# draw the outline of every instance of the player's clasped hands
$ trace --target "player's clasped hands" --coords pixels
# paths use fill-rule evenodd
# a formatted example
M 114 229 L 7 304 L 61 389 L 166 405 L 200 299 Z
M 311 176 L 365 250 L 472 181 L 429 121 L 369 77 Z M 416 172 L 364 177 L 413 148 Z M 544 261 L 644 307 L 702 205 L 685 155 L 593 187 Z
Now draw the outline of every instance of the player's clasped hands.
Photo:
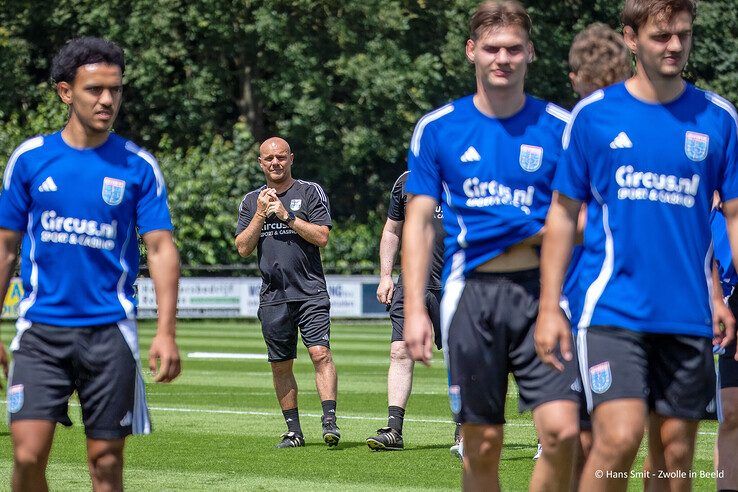
M 279 219 L 284 220 L 288 214 L 279 198 L 275 189 L 271 188 L 266 188 L 259 193 L 257 201 L 257 213 L 262 214 L 268 217 L 275 216 Z
M 571 332 L 569 324 L 560 310 L 547 311 L 541 310 L 538 316 L 535 329 L 534 338 L 536 351 L 539 357 L 543 362 L 561 372 L 564 372 L 564 366 L 558 356 L 559 352 L 565 361 L 571 361 L 573 357 Z

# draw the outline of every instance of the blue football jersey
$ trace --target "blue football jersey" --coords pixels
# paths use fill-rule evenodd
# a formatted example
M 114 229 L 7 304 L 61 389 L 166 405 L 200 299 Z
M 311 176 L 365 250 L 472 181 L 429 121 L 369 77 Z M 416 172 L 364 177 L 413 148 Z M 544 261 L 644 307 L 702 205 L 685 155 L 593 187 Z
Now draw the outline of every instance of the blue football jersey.
M 465 275 L 478 266 L 503 253 L 505 249 L 537 233 L 543 226 L 551 197 L 551 184 L 561 151 L 561 136 L 570 113 L 552 104 L 527 95 L 523 109 L 508 118 L 493 118 L 482 113 L 475 107 L 472 96 L 466 96 L 436 110 L 419 119 L 412 137 L 408 157 L 409 177 L 405 188 L 409 194 L 430 196 L 442 204 L 443 225 L 446 232 L 443 279 L 448 279 L 451 272 Z
M 21 275 L 25 294 L 19 305 L 19 316 L 33 322 L 62 326 L 93 326 L 134 318 L 136 308 L 133 285 L 139 268 L 139 248 L 137 236 L 153 230 L 172 229 L 163 177 L 154 156 L 114 133 L 99 147 L 81 150 L 70 147 L 59 132 L 26 140 L 12 154 L 5 170 L 0 205 L 0 228 L 24 232 L 21 248 Z
M 577 323 L 580 328 L 596 325 L 611 325 L 642 332 L 712 336 L 711 296 L 711 265 L 712 259 L 710 215 L 713 192 L 719 190 L 724 201 L 738 197 L 738 130 L 735 109 L 725 99 L 687 84 L 681 96 L 667 104 L 652 104 L 636 99 L 621 83 L 591 94 L 576 106 L 563 137 L 564 154 L 556 172 L 554 187 L 563 194 L 588 203 L 587 218 L 578 282 L 585 299 Z
M 733 263 L 732 256 L 732 251 L 730 246 L 725 217 L 719 209 L 713 209 L 710 219 L 714 252 L 714 256 L 717 263 L 724 296 L 728 296 L 738 282 L 738 274 Z

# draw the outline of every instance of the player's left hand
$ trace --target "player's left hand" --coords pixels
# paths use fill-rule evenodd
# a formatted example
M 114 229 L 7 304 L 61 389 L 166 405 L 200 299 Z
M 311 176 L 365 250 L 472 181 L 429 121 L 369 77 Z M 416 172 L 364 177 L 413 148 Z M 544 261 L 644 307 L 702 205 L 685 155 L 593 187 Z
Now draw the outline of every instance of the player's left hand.
M 288 213 L 283 204 L 276 195 L 276 191 L 272 196 L 275 198 L 267 205 L 266 213 L 268 217 L 274 215 L 278 219 L 283 221 L 288 218 Z
M 149 352 L 149 367 L 153 375 L 156 382 L 163 382 L 165 383 L 173 381 L 181 372 L 181 364 L 179 350 L 173 336 L 163 335 L 157 335 L 153 338 Z M 157 372 L 157 359 L 159 362 L 159 367 Z
M 4 345 L 0 341 L 0 366 L 2 366 L 3 373 L 6 380 L 7 380 L 9 373 L 9 364 L 7 354 L 5 350 Z M 4 388 L 3 387 L 2 381 L 0 378 L 0 389 Z
M 713 345 L 718 345 L 723 349 L 735 340 L 736 330 L 736 321 L 730 309 L 721 298 L 713 300 Z M 738 352 L 735 359 L 738 360 Z

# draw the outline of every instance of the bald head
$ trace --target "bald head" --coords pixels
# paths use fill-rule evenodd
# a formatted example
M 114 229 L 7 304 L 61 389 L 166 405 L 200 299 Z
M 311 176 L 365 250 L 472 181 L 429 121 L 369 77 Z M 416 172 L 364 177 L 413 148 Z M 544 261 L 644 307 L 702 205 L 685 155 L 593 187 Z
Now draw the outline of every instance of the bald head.
M 291 150 L 289 145 L 287 141 L 279 137 L 274 136 L 269 138 L 262 143 L 259 150 L 261 155 L 286 152 L 287 154 L 291 154 Z
M 291 169 L 293 158 L 290 147 L 287 141 L 279 137 L 271 137 L 263 142 L 259 149 L 259 156 L 258 160 L 261 168 L 267 178 L 267 182 L 270 187 L 278 185 L 280 183 L 292 183 Z

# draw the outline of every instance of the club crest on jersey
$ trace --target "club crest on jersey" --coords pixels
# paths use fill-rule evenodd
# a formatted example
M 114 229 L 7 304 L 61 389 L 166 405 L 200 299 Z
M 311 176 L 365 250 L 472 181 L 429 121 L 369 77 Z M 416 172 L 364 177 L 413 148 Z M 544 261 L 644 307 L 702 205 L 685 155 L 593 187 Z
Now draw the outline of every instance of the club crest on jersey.
M 539 169 L 542 164 L 543 152 L 543 148 L 536 146 L 522 144 L 520 148 L 519 162 L 522 169 L 529 172 L 533 172 Z
M 22 409 L 24 402 L 24 384 L 17 384 L 9 387 L 7 396 L 8 413 L 16 413 Z
M 302 200 L 300 199 L 292 199 L 290 202 L 290 210 L 295 211 L 299 210 L 301 208 Z
M 117 205 L 121 203 L 124 195 L 126 182 L 125 181 L 108 177 L 105 177 L 103 182 L 102 191 L 102 197 L 106 204 L 113 206 Z
M 607 361 L 589 368 L 590 379 L 590 383 L 592 391 L 599 394 L 606 392 L 610 387 L 612 382 L 612 378 L 609 361 Z
M 690 160 L 697 162 L 703 161 L 707 157 L 709 146 L 709 136 L 701 133 L 687 131 L 685 134 L 685 153 Z

